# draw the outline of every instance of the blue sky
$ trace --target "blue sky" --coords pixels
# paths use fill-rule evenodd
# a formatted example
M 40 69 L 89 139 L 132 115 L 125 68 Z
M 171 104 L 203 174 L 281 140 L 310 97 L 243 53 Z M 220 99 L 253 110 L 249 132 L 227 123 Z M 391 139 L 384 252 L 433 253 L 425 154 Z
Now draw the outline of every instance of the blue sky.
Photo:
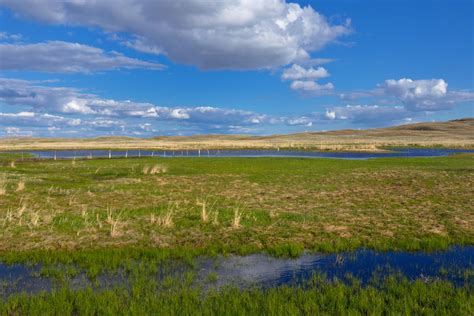
M 136 0 L 68 1 L 0 0 L 0 136 L 46 136 L 85 137 L 103 135 L 123 135 L 143 137 L 158 135 L 179 135 L 211 133 L 265 134 L 352 128 L 371 128 L 422 121 L 443 120 L 474 116 L 473 2 L 468 0 L 448 1 L 351 1 L 347 0 L 295 1 L 264 0 L 258 1 L 140 1 Z

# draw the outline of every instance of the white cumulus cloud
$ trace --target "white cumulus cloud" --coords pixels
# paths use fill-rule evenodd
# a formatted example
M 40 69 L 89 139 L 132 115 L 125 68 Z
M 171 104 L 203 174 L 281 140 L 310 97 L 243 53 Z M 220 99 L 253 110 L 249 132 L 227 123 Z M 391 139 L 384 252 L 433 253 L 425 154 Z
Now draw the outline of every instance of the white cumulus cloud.
M 321 67 L 315 68 L 311 67 L 307 69 L 297 64 L 293 64 L 291 67 L 284 70 L 281 76 L 282 80 L 293 80 L 310 79 L 317 80 L 317 79 L 329 77 L 329 74 L 325 68 Z
M 334 85 L 332 83 L 320 84 L 314 81 L 306 81 L 296 80 L 291 83 L 290 88 L 294 90 L 299 90 L 308 92 L 312 92 L 320 94 L 330 93 L 334 89 Z
M 162 0 L 158 1 L 136 0 L 83 0 L 79 1 L 35 0 L 0 0 L 0 4 L 9 8 L 18 14 L 36 19 L 47 23 L 99 27 L 106 31 L 127 34 L 131 38 L 125 45 L 152 53 L 162 53 L 175 62 L 193 65 L 203 69 L 255 69 L 270 68 L 310 59 L 310 54 L 333 42 L 340 37 L 351 32 L 349 20 L 336 25 L 331 24 L 325 16 L 316 11 L 310 6 L 302 6 L 296 3 L 288 3 L 283 0 L 231 0 L 211 1 L 189 0 Z

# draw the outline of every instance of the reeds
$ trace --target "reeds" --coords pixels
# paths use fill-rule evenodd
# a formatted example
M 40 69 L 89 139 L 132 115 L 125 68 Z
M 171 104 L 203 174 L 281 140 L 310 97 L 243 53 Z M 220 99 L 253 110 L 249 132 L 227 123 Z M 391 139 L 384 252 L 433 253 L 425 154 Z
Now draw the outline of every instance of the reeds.
M 106 222 L 109 224 L 110 228 L 110 235 L 112 238 L 116 237 L 120 235 L 119 230 L 121 223 L 122 225 L 121 220 L 123 212 L 123 211 L 117 214 L 115 212 L 112 208 L 108 207 L 107 210 L 107 217 Z
M 217 224 L 218 222 L 218 210 L 214 208 L 218 200 L 216 200 L 212 203 L 208 203 L 208 198 L 206 197 L 207 198 L 202 198 L 195 203 L 199 206 L 201 206 L 201 210 L 200 214 L 201 218 L 201 221 L 205 223 L 209 222 L 209 221 L 212 215 L 213 219 L 213 224 Z

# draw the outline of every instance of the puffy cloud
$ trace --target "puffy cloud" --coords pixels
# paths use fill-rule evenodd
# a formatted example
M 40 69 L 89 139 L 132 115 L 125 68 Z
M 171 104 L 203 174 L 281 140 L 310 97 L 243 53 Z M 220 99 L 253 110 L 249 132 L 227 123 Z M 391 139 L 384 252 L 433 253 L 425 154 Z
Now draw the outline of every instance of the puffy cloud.
M 404 106 L 406 110 L 416 112 L 449 110 L 457 104 L 464 102 L 474 101 L 474 93 L 467 91 L 462 91 L 448 90 L 448 83 L 442 79 L 431 79 L 415 80 L 406 78 L 396 80 L 392 79 L 387 80 L 383 83 L 378 85 L 376 89 L 365 91 L 358 91 L 340 94 L 340 98 L 344 100 L 354 100 L 362 98 L 373 98 L 377 99 L 377 103 L 397 103 Z
M 415 80 L 404 78 L 397 80 L 390 79 L 384 82 L 381 86 L 384 90 L 384 93 L 389 96 L 392 96 L 402 101 L 407 107 L 413 110 L 436 110 L 445 109 L 450 107 L 443 100 L 447 93 L 447 83 L 442 79 L 420 80 Z
M 19 14 L 49 23 L 100 27 L 109 32 L 127 33 L 131 37 L 127 45 L 142 51 L 165 54 L 174 62 L 195 65 L 203 69 L 253 69 L 270 68 L 310 59 L 310 53 L 319 50 L 343 35 L 350 33 L 350 20 L 338 25 L 331 25 L 325 17 L 309 6 L 302 7 L 295 3 L 288 3 L 282 0 L 225 0 L 221 1 L 177 0 L 146 1 L 134 0 L 101 0 L 64 1 L 50 0 L 39 1 L 31 0 L 0 0 L 0 4 L 10 8 Z
M 310 79 L 317 80 L 317 79 L 329 77 L 329 74 L 326 69 L 322 67 L 318 67 L 317 69 L 311 67 L 311 68 L 306 69 L 294 63 L 291 67 L 284 70 L 282 76 L 281 75 L 282 80 L 293 80 Z
M 405 119 L 413 114 L 408 111 L 402 106 L 396 106 L 394 107 L 390 106 L 368 105 L 348 105 L 344 106 L 340 106 L 329 108 L 326 111 L 324 118 L 328 120 L 346 120 L 356 124 L 382 125 L 399 121 Z
M 124 56 L 116 52 L 106 52 L 99 48 L 89 46 L 76 43 L 72 43 L 60 41 L 51 41 L 47 42 L 31 44 L 14 44 L 4 43 L 0 44 L 0 70 L 19 70 L 73 73 L 80 72 L 85 73 L 104 70 L 139 68 L 154 69 L 162 69 L 164 65 L 144 61 Z
M 389 92 L 404 100 L 409 100 L 418 98 L 433 97 L 441 97 L 447 94 L 447 83 L 442 79 L 420 80 L 415 80 L 404 78 L 397 80 L 389 79 L 391 80 L 386 80 L 384 86 L 387 90 Z
M 388 96 L 397 98 L 399 100 L 405 105 L 407 109 L 414 111 L 436 111 L 450 109 L 456 104 L 462 102 L 470 101 L 474 100 L 474 94 L 469 92 L 457 91 L 448 91 L 448 84 L 442 79 L 416 80 L 404 78 L 397 80 L 387 80 L 380 86 L 383 90 L 383 93 Z
M 311 67 L 309 68 L 305 68 L 297 64 L 293 64 L 292 66 L 284 70 L 281 76 L 281 80 L 293 80 L 290 85 L 291 89 L 313 94 L 316 95 L 320 95 L 331 94 L 334 89 L 334 85 L 332 83 L 320 84 L 315 81 L 319 79 L 325 78 L 330 76 L 328 72 L 325 68 L 321 67 L 315 68 Z
M 314 81 L 306 81 L 296 80 L 291 83 L 290 88 L 294 90 L 299 90 L 307 92 L 311 92 L 317 94 L 329 94 L 333 91 L 334 87 L 333 83 L 328 83 L 321 85 Z
M 190 117 L 186 110 L 182 109 L 173 109 L 169 114 L 170 117 L 177 119 L 189 119 Z

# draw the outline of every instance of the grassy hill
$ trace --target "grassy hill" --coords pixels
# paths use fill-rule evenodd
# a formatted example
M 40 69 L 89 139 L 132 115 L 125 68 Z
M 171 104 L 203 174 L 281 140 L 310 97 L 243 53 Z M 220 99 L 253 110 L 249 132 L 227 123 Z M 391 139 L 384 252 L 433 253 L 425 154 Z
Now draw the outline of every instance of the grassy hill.
M 377 151 L 386 146 L 438 146 L 474 148 L 474 117 L 443 122 L 428 122 L 402 125 L 393 127 L 359 130 L 342 130 L 323 132 L 312 132 L 263 136 L 237 135 L 205 135 L 183 136 L 162 136 L 150 138 L 112 137 L 103 137 L 83 139 L 49 138 L 6 138 L 0 139 L 0 150 L 51 149 L 140 149 L 162 149 L 177 150 L 181 149 L 244 148 L 299 148 L 321 150 Z

